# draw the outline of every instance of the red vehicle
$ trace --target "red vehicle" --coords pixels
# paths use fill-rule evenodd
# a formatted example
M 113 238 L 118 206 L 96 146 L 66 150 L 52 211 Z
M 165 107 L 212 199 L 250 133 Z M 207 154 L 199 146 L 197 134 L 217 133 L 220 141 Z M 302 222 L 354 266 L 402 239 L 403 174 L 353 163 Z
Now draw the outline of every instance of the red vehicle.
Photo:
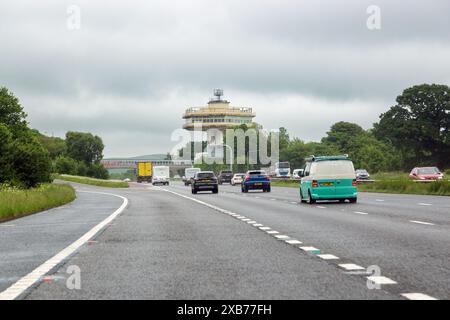
M 415 167 L 411 172 L 409 176 L 411 179 L 418 180 L 441 180 L 444 176 L 442 172 L 436 167 Z

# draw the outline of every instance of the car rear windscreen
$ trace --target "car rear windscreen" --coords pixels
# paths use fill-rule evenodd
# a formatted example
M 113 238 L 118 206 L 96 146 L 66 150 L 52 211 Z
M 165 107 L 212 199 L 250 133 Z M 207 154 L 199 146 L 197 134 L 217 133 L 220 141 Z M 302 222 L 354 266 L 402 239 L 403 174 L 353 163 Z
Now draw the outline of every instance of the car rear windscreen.
M 206 173 L 199 173 L 197 174 L 197 178 L 201 179 L 208 178 L 214 178 L 214 174 L 212 173 L 204 172 Z
M 265 175 L 265 172 L 263 171 L 252 171 L 248 173 L 251 175 Z

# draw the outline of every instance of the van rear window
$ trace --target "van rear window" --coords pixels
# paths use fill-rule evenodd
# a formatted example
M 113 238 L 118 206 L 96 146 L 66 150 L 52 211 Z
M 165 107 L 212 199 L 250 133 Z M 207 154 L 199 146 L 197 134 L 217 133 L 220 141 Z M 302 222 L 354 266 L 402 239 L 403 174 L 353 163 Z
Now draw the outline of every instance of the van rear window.
M 329 175 L 342 174 L 354 174 L 354 167 L 352 161 L 346 160 L 331 160 L 329 161 L 323 161 L 313 162 L 311 170 L 311 174 Z

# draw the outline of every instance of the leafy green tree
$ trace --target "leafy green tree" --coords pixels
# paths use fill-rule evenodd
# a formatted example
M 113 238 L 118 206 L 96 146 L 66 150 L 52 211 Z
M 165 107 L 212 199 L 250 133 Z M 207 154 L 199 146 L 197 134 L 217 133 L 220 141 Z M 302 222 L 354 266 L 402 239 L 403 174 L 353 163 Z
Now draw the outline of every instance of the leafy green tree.
M 55 169 L 57 173 L 61 174 L 78 175 L 78 170 L 77 172 L 78 166 L 77 161 L 69 157 L 64 156 L 60 156 L 56 159 L 55 164 Z
M 353 123 L 341 121 L 336 123 L 332 125 L 330 131 L 328 132 L 326 137 L 322 138 L 322 142 L 334 145 L 340 150 L 343 151 L 348 150 L 349 144 L 356 138 L 360 135 L 364 133 L 364 129 L 358 125 Z
M 397 104 L 393 106 L 385 113 L 381 114 L 379 123 L 374 123 L 374 133 L 377 138 L 381 140 L 388 141 L 401 152 L 404 163 L 404 169 L 409 169 L 416 165 L 437 165 L 441 167 L 450 167 L 450 87 L 444 85 L 430 84 L 422 84 L 406 89 L 396 100 Z
M 21 131 L 27 130 L 26 114 L 23 109 L 18 100 L 8 89 L 4 87 L 0 87 L 0 123 L 2 123 L 9 127 L 9 130 L 13 133 L 13 137 L 19 135 Z
M 104 168 L 104 166 L 100 164 L 90 164 L 92 165 L 88 166 L 87 174 L 90 178 L 91 177 L 99 179 L 107 179 L 109 178 L 109 174 L 106 168 Z
M 28 188 L 37 186 L 39 183 L 51 181 L 51 161 L 48 152 L 39 142 L 35 137 L 29 136 L 28 137 L 24 136 L 12 142 L 11 155 L 11 163 L 13 170 L 13 174 L 12 181 L 17 184 L 20 184 Z
M 78 161 L 82 161 L 88 165 L 93 163 L 98 164 L 103 157 L 103 153 L 104 145 L 101 138 L 90 133 L 74 132 L 66 132 L 66 139 L 67 155 L 72 158 Z
M 66 153 L 66 144 L 64 140 L 58 137 L 49 137 L 39 133 L 38 138 L 40 142 L 48 151 L 51 158 L 52 159 L 56 159 L 60 156 Z
M 12 135 L 8 127 L 4 124 L 0 123 L 0 180 L 0 184 L 8 181 L 11 177 L 12 172 L 10 155 L 12 139 Z

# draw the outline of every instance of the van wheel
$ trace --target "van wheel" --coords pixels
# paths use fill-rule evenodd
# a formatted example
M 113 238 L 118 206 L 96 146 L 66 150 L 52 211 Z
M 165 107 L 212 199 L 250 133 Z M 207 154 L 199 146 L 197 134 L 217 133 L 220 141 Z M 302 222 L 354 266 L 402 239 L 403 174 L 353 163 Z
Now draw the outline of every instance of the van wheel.
M 357 198 L 350 198 L 349 201 L 350 199 L 350 203 L 356 203 L 357 202 Z
M 309 204 L 312 205 L 316 203 L 316 200 L 312 198 L 310 191 L 308 191 L 309 200 Z

